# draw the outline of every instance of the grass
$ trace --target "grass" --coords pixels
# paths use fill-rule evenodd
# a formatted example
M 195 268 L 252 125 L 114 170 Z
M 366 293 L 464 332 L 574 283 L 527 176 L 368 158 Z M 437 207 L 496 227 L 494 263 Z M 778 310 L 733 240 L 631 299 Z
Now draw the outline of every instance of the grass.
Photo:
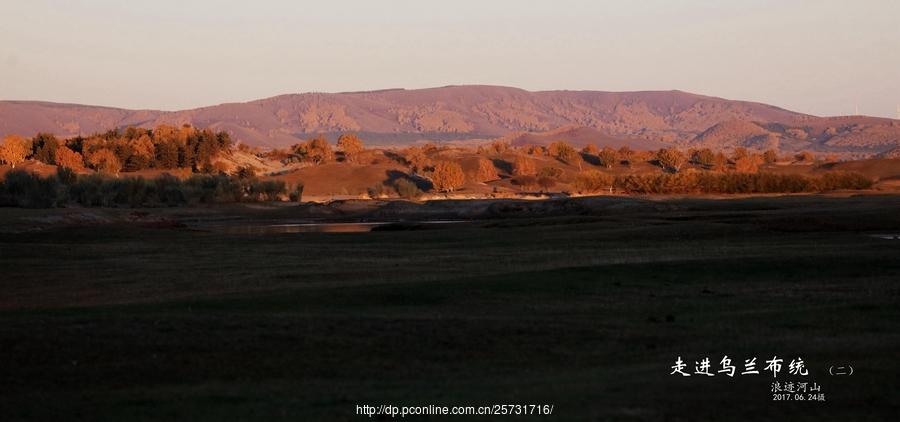
M 900 322 L 900 242 L 869 237 L 867 233 L 899 231 L 900 201 L 893 197 L 841 198 L 810 197 L 719 201 L 673 200 L 660 204 L 660 210 L 529 219 L 503 219 L 417 231 L 246 236 L 178 229 L 151 229 L 120 223 L 96 227 L 57 227 L 31 233 L 0 233 L 0 363 L 0 420 L 358 420 L 356 404 L 475 405 L 498 403 L 552 403 L 556 420 L 891 420 L 898 412 Z M 668 376 L 675 358 L 719 360 L 726 353 L 738 364 L 743 358 L 803 357 L 827 398 L 827 403 L 772 402 L 771 375 L 705 378 Z M 848 363 L 858 371 L 851 378 L 826 375 L 827 366 Z M 0 224 L 21 216 L 0 209 Z

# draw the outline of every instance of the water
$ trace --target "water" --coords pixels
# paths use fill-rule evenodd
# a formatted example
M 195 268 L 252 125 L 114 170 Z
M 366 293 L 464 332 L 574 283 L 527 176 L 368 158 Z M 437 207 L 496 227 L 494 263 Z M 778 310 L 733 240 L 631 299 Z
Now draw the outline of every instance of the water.
M 900 240 L 900 233 L 896 234 L 874 234 L 868 235 L 871 237 L 883 239 L 888 240 Z
M 302 223 L 280 224 L 245 224 L 225 225 L 214 227 L 210 227 L 211 230 L 230 234 L 260 235 L 269 234 L 321 233 L 355 233 L 370 232 L 376 227 L 394 224 L 445 224 L 460 223 L 465 221 L 438 220 L 440 221 L 422 221 L 409 223 L 379 222 L 330 223 Z

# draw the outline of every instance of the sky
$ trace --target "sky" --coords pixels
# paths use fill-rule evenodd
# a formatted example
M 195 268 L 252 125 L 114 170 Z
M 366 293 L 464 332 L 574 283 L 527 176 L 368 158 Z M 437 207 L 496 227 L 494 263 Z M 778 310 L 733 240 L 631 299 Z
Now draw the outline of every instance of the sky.
M 174 110 L 302 92 L 336 92 L 396 88 L 419 88 L 464 84 L 504 85 L 533 90 L 679 90 L 734 99 L 757 101 L 816 115 L 863 114 L 897 118 L 900 101 L 900 0 L 608 1 L 417 0 L 345 1 L 261 0 L 251 1 L 213 0 L 97 1 L 0 0 L 0 100 L 39 100 L 133 108 Z

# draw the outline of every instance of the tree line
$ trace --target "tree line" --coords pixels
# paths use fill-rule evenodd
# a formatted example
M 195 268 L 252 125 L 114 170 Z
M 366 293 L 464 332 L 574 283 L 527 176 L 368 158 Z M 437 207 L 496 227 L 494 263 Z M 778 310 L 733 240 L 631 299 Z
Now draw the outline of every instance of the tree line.
M 795 174 L 690 172 L 637 175 L 612 176 L 596 170 L 588 170 L 579 173 L 575 179 L 574 188 L 581 193 L 620 192 L 631 194 L 739 194 L 770 193 L 804 193 L 840 190 L 851 190 L 870 189 L 873 184 L 872 180 L 860 174 L 851 172 L 833 172 L 825 173 L 820 176 L 807 176 Z
M 158 207 L 224 203 L 284 200 L 301 201 L 304 186 L 298 185 L 290 188 L 282 181 L 262 180 L 244 169 L 232 175 L 218 174 L 196 174 L 183 180 L 167 174 L 151 179 L 139 177 L 115 178 L 99 174 L 79 175 L 67 167 L 59 167 L 56 174 L 45 177 L 19 170 L 9 171 L 0 183 L 0 206 L 10 206 L 34 208 L 45 208 L 75 205 L 86 207 Z
M 214 159 L 221 153 L 230 150 L 234 144 L 228 132 L 215 132 L 209 129 L 199 129 L 186 125 L 179 127 L 162 125 L 152 129 L 129 127 L 123 130 L 116 129 L 86 137 L 81 136 L 60 140 L 52 134 L 40 133 L 31 138 L 13 135 L 5 137 L 0 147 L 0 162 L 14 167 L 28 159 L 33 159 L 44 163 L 77 170 L 88 168 L 107 174 L 116 174 L 122 171 L 130 172 L 153 168 L 162 169 L 188 168 L 201 173 L 214 173 L 221 170 Z

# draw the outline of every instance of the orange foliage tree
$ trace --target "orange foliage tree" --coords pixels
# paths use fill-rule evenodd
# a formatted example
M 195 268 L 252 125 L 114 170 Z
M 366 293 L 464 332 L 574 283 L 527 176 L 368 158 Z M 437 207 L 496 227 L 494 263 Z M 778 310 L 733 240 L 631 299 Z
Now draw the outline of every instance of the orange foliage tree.
M 112 174 L 116 174 L 121 170 L 122 164 L 116 155 L 111 151 L 107 149 L 100 149 L 96 151 L 89 153 L 86 160 L 91 167 L 103 173 Z
M 422 172 L 428 167 L 432 166 L 432 162 L 425 152 L 423 148 L 415 147 L 410 147 L 403 150 L 402 155 L 404 160 L 413 172 Z
M 687 162 L 687 158 L 684 153 L 674 148 L 664 148 L 657 151 L 656 158 L 662 168 L 673 173 L 677 173 Z
M 330 144 L 323 137 L 316 137 L 302 144 L 294 145 L 294 151 L 302 157 L 317 164 L 322 164 L 333 160 L 334 154 Z
M 24 161 L 31 151 L 31 143 L 28 139 L 15 135 L 11 135 L 4 138 L 1 146 L 0 144 L 0 162 L 10 165 L 13 169 L 19 163 Z
M 579 192 L 588 193 L 592 193 L 599 192 L 605 189 L 609 189 L 613 186 L 614 178 L 609 175 L 597 170 L 587 170 L 578 173 L 575 178 L 574 186 Z
M 735 171 L 739 173 L 757 173 L 761 164 L 763 164 L 764 160 L 761 155 L 753 154 L 751 155 L 745 155 L 735 160 Z
M 513 164 L 513 175 L 517 176 L 521 176 L 534 175 L 536 172 L 536 167 L 533 161 L 527 157 L 521 156 L 517 156 Z
M 61 146 L 57 149 L 56 156 L 56 162 L 58 166 L 76 170 L 82 169 L 84 166 L 84 161 L 82 155 L 65 146 Z
M 557 141 L 550 144 L 548 148 L 550 155 L 560 160 L 568 163 L 572 163 L 577 157 L 577 153 L 573 147 L 567 143 L 563 141 Z
M 602 165 L 607 168 L 611 168 L 615 163 L 617 161 L 618 155 L 616 151 L 610 147 L 605 147 L 599 152 L 598 156 L 600 160 Z
M 432 178 L 436 190 L 450 192 L 463 186 L 465 182 L 465 176 L 462 167 L 457 163 L 449 161 L 441 161 L 436 164 L 434 170 Z
M 496 168 L 493 163 L 487 159 L 482 158 L 478 160 L 478 168 L 476 174 L 476 180 L 479 182 L 485 182 L 500 179 Z
M 629 166 L 634 159 L 635 152 L 627 146 L 622 146 L 617 152 L 619 159 L 626 162 Z
M 348 161 L 353 162 L 357 159 L 359 153 L 360 153 L 365 149 L 362 140 L 355 134 L 343 134 L 338 138 L 337 145 L 343 152 L 345 157 Z

